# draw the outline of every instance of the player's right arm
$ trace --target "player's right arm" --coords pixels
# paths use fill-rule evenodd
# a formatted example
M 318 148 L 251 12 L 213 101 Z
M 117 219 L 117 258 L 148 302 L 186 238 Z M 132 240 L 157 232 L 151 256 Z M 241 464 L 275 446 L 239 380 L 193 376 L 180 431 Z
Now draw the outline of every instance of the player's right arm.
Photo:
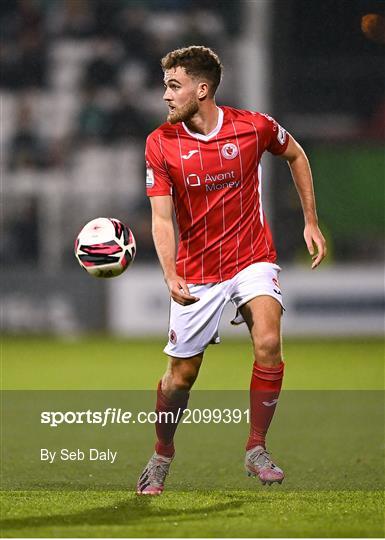
M 172 196 L 154 196 L 150 197 L 152 212 L 152 230 L 153 238 L 158 257 L 163 271 L 166 284 L 174 301 L 182 305 L 188 305 L 196 302 L 200 299 L 191 295 L 184 279 L 177 275 L 175 263 L 176 257 L 176 252 L 175 233 L 173 221 L 173 205 Z
M 150 198 L 152 211 L 152 229 L 153 239 L 161 266 L 163 270 L 165 281 L 172 297 L 174 301 L 182 305 L 187 305 L 195 302 L 200 299 L 190 295 L 188 287 L 184 279 L 176 274 L 176 250 L 175 233 L 173 216 L 172 182 L 168 172 L 166 162 L 162 153 L 160 135 L 157 138 L 154 131 L 147 139 L 146 146 L 146 186 L 147 194 Z

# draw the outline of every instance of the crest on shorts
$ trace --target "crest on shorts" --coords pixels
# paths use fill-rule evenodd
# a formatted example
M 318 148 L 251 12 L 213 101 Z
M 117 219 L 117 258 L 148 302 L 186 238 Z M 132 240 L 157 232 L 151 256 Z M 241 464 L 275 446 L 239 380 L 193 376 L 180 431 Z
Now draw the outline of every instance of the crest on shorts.
M 222 147 L 221 152 L 222 156 L 226 159 L 231 160 L 229 159 L 234 159 L 238 154 L 238 150 L 237 146 L 233 143 L 227 143 Z
M 177 336 L 175 331 L 171 329 L 169 333 L 169 338 L 170 342 L 174 345 L 177 343 Z

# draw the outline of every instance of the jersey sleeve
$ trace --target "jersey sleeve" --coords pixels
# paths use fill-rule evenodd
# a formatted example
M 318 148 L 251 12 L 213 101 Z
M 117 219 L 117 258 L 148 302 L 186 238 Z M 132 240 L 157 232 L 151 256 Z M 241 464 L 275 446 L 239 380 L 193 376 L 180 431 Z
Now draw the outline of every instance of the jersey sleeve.
M 156 140 L 154 136 L 150 135 L 147 139 L 145 152 L 146 166 L 146 191 L 148 196 L 168 195 L 172 195 L 172 183 L 167 170 L 167 166 L 163 157 L 159 143 Z
M 289 135 L 283 127 L 279 125 L 275 119 L 266 114 L 259 114 L 257 122 L 258 122 L 257 127 L 259 135 L 262 135 L 262 139 L 264 144 L 264 149 L 275 155 L 279 155 L 286 151 L 289 141 Z

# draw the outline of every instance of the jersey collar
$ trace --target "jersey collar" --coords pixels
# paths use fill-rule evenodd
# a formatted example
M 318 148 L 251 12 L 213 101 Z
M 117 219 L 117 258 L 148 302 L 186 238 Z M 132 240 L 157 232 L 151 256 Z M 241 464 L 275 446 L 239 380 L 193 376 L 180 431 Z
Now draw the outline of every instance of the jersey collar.
M 191 136 L 199 140 L 207 142 L 218 134 L 222 127 L 224 114 L 222 109 L 218 107 L 217 106 L 218 112 L 218 119 L 216 127 L 208 134 L 206 135 L 198 133 L 193 132 L 188 129 L 184 122 L 182 122 L 182 125 L 185 131 Z

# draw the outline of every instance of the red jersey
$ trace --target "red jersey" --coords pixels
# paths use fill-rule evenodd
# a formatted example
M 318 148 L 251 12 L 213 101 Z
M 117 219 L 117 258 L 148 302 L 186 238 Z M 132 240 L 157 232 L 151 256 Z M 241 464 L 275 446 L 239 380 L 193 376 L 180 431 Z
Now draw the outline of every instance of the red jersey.
M 189 283 L 207 283 L 227 280 L 249 265 L 256 262 L 276 262 L 276 253 L 270 229 L 266 221 L 261 202 L 261 156 L 265 150 L 277 155 L 286 151 L 289 139 L 285 130 L 271 117 L 259 113 L 220 106 L 217 126 L 208 136 L 191 132 L 184 123 L 170 124 L 166 122 L 148 136 L 146 146 L 146 163 L 147 167 L 146 186 L 148 196 L 172 195 L 179 232 L 179 239 L 176 272 Z

